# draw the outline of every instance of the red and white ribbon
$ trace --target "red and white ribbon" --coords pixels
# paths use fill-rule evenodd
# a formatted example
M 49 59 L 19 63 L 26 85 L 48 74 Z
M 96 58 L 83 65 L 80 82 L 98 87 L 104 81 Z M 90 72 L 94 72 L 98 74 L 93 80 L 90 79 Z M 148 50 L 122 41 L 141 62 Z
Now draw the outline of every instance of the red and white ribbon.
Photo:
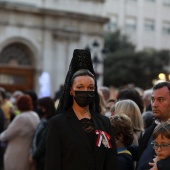
M 96 144 L 99 148 L 101 145 L 103 139 L 106 143 L 106 146 L 104 147 L 111 148 L 112 148 L 112 146 L 110 142 L 110 138 L 111 138 L 109 134 L 101 130 L 95 130 L 95 132 L 98 136 L 96 143 Z

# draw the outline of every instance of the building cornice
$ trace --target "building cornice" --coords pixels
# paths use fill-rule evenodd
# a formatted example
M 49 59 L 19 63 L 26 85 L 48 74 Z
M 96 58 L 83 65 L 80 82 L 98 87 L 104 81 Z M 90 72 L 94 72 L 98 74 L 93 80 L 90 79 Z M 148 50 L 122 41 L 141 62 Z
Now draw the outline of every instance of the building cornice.
M 83 13 L 74 12 L 70 11 L 66 11 L 57 9 L 53 9 L 38 7 L 34 4 L 22 3 L 17 3 L 5 1 L 0 1 L 0 7 L 1 11 L 2 9 L 6 11 L 13 11 L 17 12 L 26 13 L 45 16 L 51 15 L 52 16 L 61 17 L 65 17 L 75 19 L 84 20 L 93 22 L 97 21 L 96 22 L 103 24 L 109 21 L 109 18 L 101 16 L 85 14 Z

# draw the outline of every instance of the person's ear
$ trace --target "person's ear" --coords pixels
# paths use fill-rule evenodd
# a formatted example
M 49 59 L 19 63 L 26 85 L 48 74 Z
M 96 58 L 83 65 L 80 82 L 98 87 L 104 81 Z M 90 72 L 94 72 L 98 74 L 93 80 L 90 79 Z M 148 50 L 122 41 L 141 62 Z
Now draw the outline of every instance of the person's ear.
M 120 134 L 116 136 L 116 138 L 117 140 L 122 142 L 123 140 L 123 136 L 120 132 Z
M 73 95 L 73 90 L 74 89 L 70 88 L 70 95 Z

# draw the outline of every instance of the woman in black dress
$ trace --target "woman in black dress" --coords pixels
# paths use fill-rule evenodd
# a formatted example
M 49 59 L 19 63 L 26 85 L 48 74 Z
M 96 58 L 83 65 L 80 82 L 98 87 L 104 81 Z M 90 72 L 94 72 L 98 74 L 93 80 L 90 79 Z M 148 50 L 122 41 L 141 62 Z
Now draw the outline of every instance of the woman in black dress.
M 45 166 L 45 170 L 113 170 L 117 170 L 117 162 L 116 147 L 112 130 L 110 122 L 108 118 L 100 114 L 99 98 L 97 90 L 97 85 L 90 54 L 89 51 L 83 50 L 75 50 L 73 56 L 68 73 L 66 77 L 63 94 L 60 99 L 59 105 L 57 111 L 58 115 L 52 118 L 49 124 L 47 139 L 46 153 Z

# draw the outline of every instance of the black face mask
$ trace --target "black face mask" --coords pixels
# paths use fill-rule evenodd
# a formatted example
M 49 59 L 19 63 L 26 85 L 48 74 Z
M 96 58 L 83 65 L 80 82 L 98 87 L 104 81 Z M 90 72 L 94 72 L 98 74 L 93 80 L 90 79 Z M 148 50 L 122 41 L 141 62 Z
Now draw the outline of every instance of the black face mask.
M 85 107 L 89 105 L 89 104 L 93 102 L 94 98 L 94 93 L 95 95 L 94 91 L 75 91 L 74 90 L 75 94 L 74 98 L 77 104 L 81 107 Z

